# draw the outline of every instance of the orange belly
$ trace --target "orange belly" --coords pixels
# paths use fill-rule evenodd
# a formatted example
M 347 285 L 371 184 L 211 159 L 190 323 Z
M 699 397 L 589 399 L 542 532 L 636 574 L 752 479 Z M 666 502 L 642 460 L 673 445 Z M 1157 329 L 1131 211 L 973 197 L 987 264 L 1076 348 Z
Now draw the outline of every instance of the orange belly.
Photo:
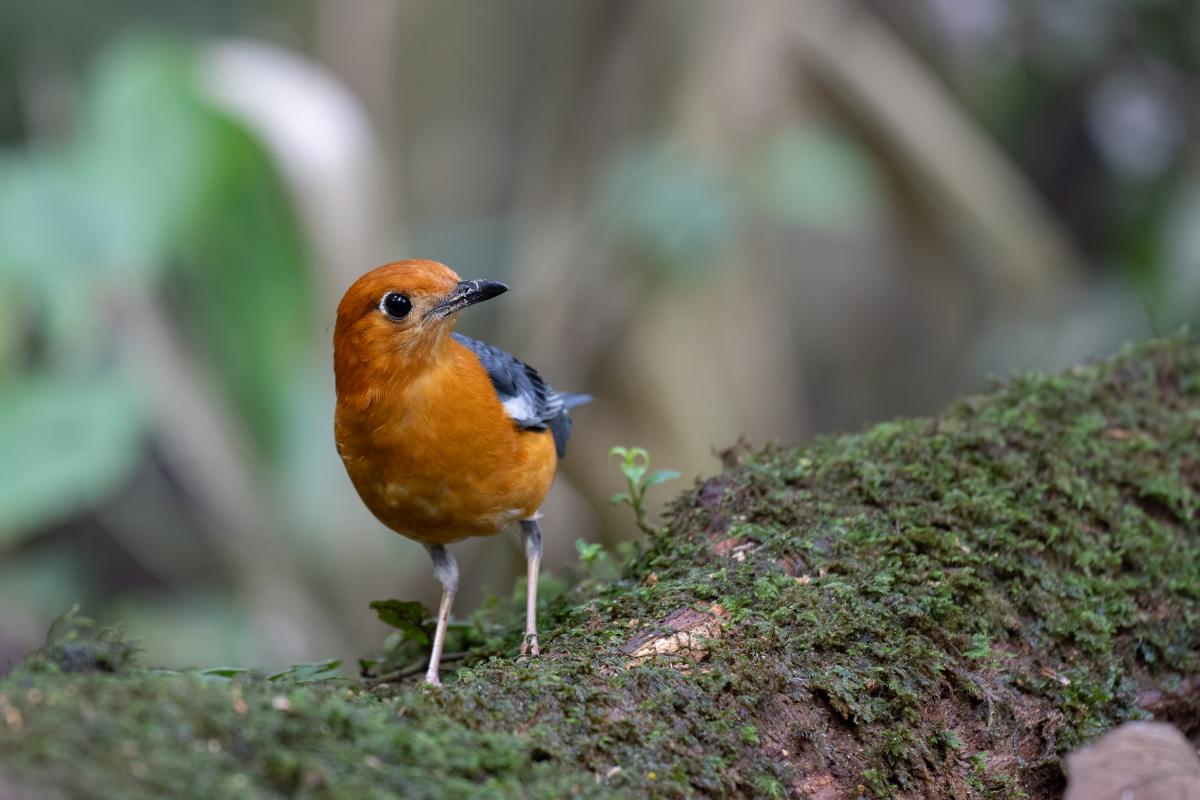
M 535 516 L 549 490 L 555 471 L 554 446 L 549 432 L 514 432 L 515 447 L 503 455 L 488 447 L 482 453 L 473 451 L 457 458 L 440 447 L 397 447 L 370 454 L 350 475 L 361 498 L 376 517 L 394 531 L 420 542 L 445 544 L 469 537 L 496 534 L 515 522 Z
M 389 528 L 409 538 L 428 544 L 445 544 L 468 537 L 496 534 L 517 521 L 535 516 L 551 486 L 558 465 L 551 432 L 519 430 L 504 411 L 481 366 L 471 357 L 448 366 L 443 372 L 371 403 L 367 408 L 347 408 L 339 401 L 335 427 L 338 448 L 357 492 L 374 515 Z

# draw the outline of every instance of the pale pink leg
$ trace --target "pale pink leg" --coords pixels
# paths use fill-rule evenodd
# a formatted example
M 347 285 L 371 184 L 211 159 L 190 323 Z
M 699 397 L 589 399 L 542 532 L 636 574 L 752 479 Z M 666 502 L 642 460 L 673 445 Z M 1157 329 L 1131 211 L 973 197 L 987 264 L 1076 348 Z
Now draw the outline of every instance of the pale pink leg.
M 539 527 L 535 519 L 521 521 L 521 526 L 527 560 L 527 601 L 525 634 L 520 650 L 521 655 L 529 654 L 537 657 L 540 653 L 537 635 L 537 594 L 539 571 L 542 554 L 542 540 Z
M 437 619 L 436 629 L 428 669 L 426 675 L 426 683 L 440 687 L 439 666 L 443 651 L 446 629 L 458 583 L 459 572 L 456 562 L 443 545 L 432 545 L 428 548 L 434 563 L 435 574 L 443 588 Z

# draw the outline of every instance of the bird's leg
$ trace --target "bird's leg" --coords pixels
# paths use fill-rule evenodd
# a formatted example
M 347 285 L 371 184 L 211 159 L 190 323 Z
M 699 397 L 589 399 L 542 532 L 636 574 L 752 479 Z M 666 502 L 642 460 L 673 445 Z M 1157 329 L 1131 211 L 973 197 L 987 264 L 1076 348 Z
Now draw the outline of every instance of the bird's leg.
M 443 590 L 438 613 L 435 633 L 425 682 L 435 686 L 440 686 L 439 665 L 442 656 L 447 625 L 458 583 L 459 574 L 456 561 L 443 545 L 437 544 L 427 546 L 434 564 L 435 574 L 442 586 Z
M 525 635 L 520 650 L 521 655 L 528 653 L 534 656 L 539 656 L 536 619 L 537 609 L 537 594 L 539 571 L 542 554 L 542 539 L 538 523 L 533 518 L 520 522 L 527 561 L 527 606 Z

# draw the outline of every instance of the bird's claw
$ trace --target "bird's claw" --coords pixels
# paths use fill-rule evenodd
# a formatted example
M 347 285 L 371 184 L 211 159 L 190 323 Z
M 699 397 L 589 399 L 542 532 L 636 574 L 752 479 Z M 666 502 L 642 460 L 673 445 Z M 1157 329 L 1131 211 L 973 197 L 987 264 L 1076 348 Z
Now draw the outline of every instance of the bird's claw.
M 523 640 L 520 648 L 519 655 L 523 657 L 527 655 L 535 657 L 540 656 L 540 651 L 538 643 L 537 634 L 526 634 Z

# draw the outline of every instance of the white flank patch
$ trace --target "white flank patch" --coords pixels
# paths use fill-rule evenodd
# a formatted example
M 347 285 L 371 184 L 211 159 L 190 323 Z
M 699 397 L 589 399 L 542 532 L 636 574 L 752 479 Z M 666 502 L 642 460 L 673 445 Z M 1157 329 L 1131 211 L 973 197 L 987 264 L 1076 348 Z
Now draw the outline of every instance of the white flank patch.
M 502 404 L 505 411 L 510 418 L 520 421 L 535 419 L 534 411 L 531 405 L 525 397 L 514 397 L 504 400 Z

